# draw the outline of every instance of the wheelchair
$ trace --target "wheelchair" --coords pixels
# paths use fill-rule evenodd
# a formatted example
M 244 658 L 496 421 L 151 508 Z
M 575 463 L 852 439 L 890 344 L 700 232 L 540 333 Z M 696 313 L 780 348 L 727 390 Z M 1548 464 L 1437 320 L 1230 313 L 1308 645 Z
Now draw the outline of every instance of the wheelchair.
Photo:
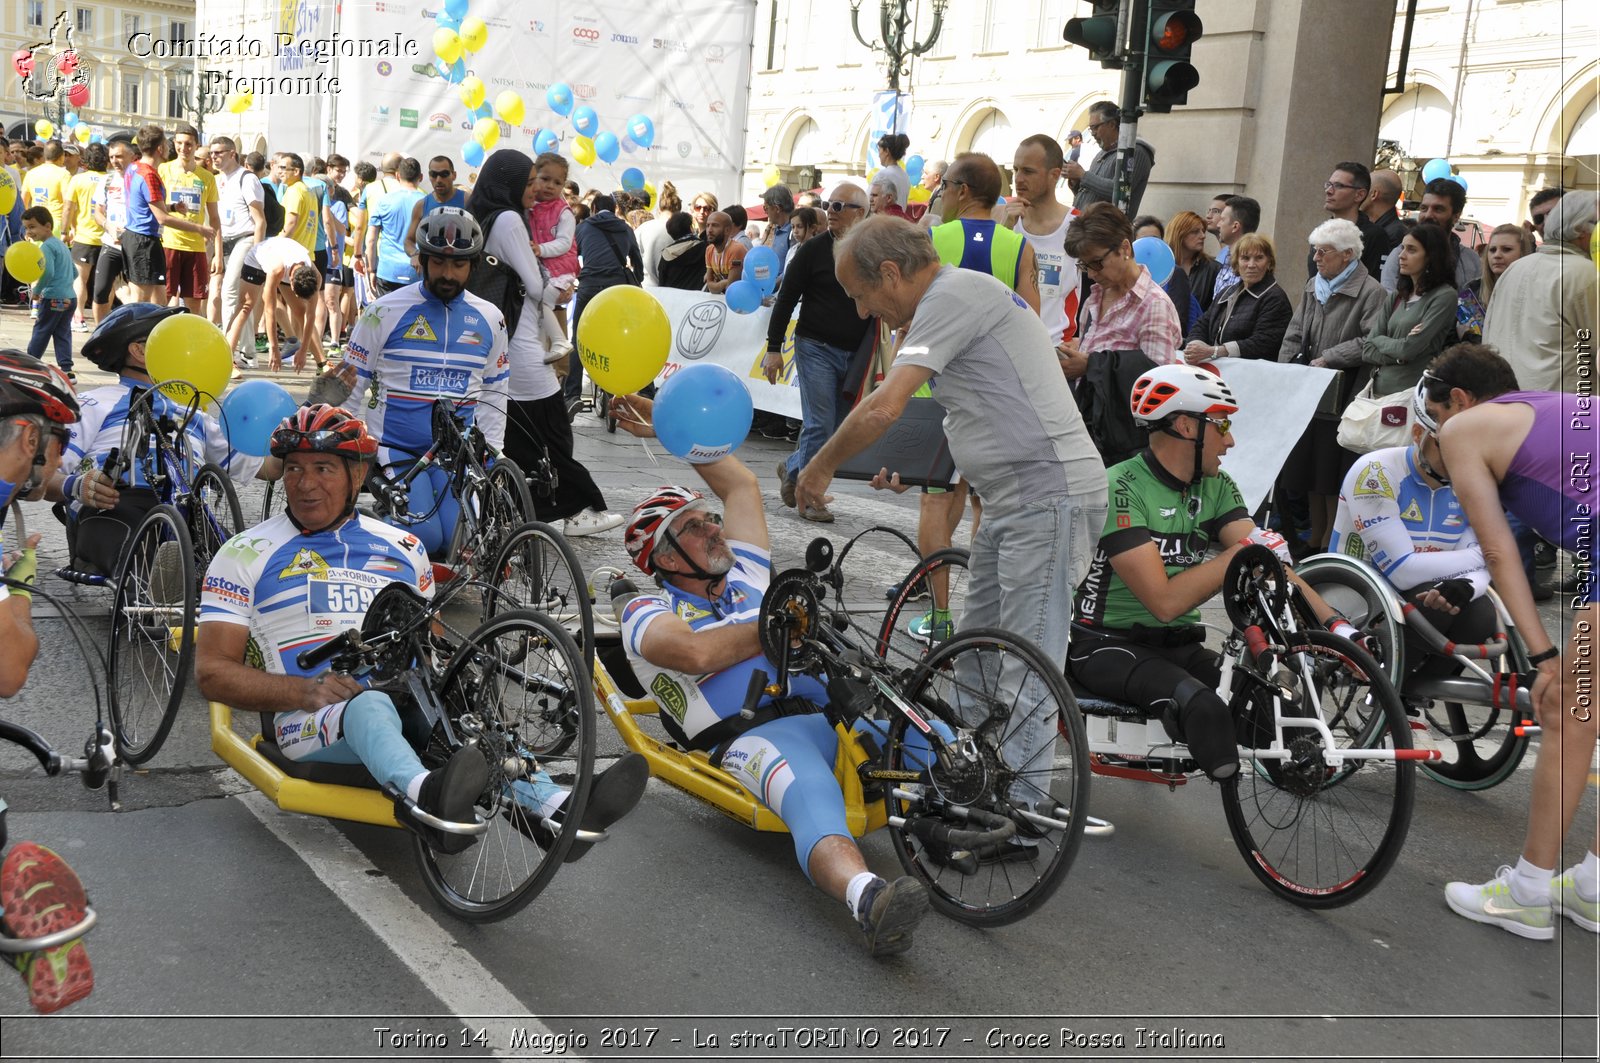
M 1381 649 L 1382 666 L 1409 708 L 1419 713 L 1430 741 L 1439 747 L 1444 759 L 1421 763 L 1423 774 L 1444 785 L 1465 791 L 1485 790 L 1505 781 L 1520 764 L 1538 728 L 1532 728 L 1531 684 L 1520 679 L 1532 671 L 1524 644 L 1505 607 L 1492 588 L 1487 592 L 1499 620 L 1498 632 L 1488 644 L 1471 646 L 1449 642 L 1376 571 L 1360 559 L 1340 554 L 1318 554 L 1296 566 L 1296 572 L 1332 606 L 1373 637 Z M 1457 675 L 1432 679 L 1411 677 L 1404 635 L 1408 629 L 1420 636 L 1432 652 L 1458 661 Z
M 463 743 L 479 745 L 490 766 L 490 782 L 478 798 L 472 823 L 453 823 L 431 816 L 390 784 L 382 786 L 360 765 L 291 761 L 276 744 L 272 713 L 260 713 L 260 733 L 247 737 L 233 728 L 233 709 L 213 701 L 210 706 L 211 747 L 220 758 L 285 811 L 399 828 L 398 812 L 439 832 L 471 839 L 465 850 L 445 852 L 414 831 L 411 845 L 427 890 L 449 913 L 468 922 L 487 922 L 508 918 L 530 903 L 550 882 L 575 842 L 603 841 L 606 834 L 578 829 L 592 780 L 595 745 L 594 703 L 582 654 L 563 628 L 543 613 L 507 608 L 465 633 L 451 622 L 461 612 L 451 607 L 473 582 L 463 577 L 443 585 L 430 602 L 402 583 L 389 584 L 375 596 L 360 628 L 348 630 L 297 658 L 302 669 L 314 669 L 323 663 L 391 696 L 401 712 L 405 734 L 428 770 L 442 766 Z M 541 771 L 569 790 L 560 821 L 534 815 L 511 797 L 510 786 Z M 571 723 L 573 737 L 555 754 L 535 751 L 550 744 L 551 719 Z M 477 584 L 478 591 L 492 596 L 493 588 Z
M 129 473 L 155 493 L 157 504 L 129 529 L 112 576 L 84 570 L 75 557 L 55 575 L 76 585 L 113 588 L 112 620 L 106 655 L 109 716 L 119 755 L 132 766 L 146 763 L 160 751 L 176 719 L 192 666 L 201 582 L 212 558 L 226 541 L 245 527 L 237 494 L 229 476 L 217 465 L 205 462 L 189 429 L 199 415 L 200 396 L 190 389 L 187 403 L 158 402 L 154 396 L 161 385 L 134 394 L 120 444 L 109 453 L 101 469 L 122 491 L 130 487 Z

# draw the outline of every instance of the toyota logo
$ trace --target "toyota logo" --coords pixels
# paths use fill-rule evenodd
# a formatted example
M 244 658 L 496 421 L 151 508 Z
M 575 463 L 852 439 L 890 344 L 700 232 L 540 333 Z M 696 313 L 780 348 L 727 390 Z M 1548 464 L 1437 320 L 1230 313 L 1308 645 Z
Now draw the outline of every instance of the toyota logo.
M 593 42 L 598 42 L 601 35 L 599 30 L 591 27 L 576 26 L 572 30 L 572 35 L 575 39 Z
M 724 327 L 727 311 L 725 302 L 709 301 L 693 305 L 685 314 L 677 330 L 676 346 L 679 353 L 685 360 L 697 360 L 702 358 L 714 348 Z

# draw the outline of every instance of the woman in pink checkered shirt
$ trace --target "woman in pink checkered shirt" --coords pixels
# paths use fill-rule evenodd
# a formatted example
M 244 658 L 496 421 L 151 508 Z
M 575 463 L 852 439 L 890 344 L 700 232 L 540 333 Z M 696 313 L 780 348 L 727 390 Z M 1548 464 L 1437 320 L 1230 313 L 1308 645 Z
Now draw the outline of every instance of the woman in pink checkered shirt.
M 1057 353 L 1067 379 L 1074 380 L 1086 373 L 1089 356 L 1098 351 L 1139 349 L 1155 364 L 1181 362 L 1182 331 L 1178 311 L 1165 291 L 1151 278 L 1147 269 L 1133 259 L 1133 230 L 1123 213 L 1110 203 L 1092 205 L 1070 224 L 1066 236 L 1066 252 L 1077 259 L 1080 269 L 1094 281 L 1080 319 L 1090 321 L 1077 340 L 1067 342 Z

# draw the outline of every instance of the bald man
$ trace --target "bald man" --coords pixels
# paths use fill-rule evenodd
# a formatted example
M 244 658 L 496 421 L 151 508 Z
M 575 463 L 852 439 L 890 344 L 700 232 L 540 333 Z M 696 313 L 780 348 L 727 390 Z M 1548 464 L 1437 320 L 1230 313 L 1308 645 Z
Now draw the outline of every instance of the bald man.
M 705 253 L 705 291 L 712 293 L 725 293 L 728 287 L 742 278 L 743 260 L 748 251 L 744 244 L 735 239 L 737 228 L 730 215 L 718 210 L 708 216 L 705 223 L 705 233 L 708 243 Z
M 1370 175 L 1371 187 L 1368 197 L 1362 209 L 1368 219 L 1382 232 L 1391 247 L 1397 248 L 1406 232 L 1397 212 L 1397 205 L 1403 189 L 1400 177 L 1391 169 L 1373 170 Z

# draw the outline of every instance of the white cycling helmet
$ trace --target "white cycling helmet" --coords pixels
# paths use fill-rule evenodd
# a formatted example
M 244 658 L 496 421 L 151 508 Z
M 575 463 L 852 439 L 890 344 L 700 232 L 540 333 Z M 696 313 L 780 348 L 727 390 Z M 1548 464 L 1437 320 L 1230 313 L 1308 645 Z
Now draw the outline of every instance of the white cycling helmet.
M 1132 388 L 1130 402 L 1133 418 L 1137 424 L 1147 427 L 1159 424 L 1175 414 L 1226 416 L 1238 411 L 1239 405 L 1227 384 L 1216 374 L 1190 365 L 1170 364 L 1156 367 L 1139 378 Z
M 1412 396 L 1412 405 L 1415 422 L 1421 425 L 1425 431 L 1436 435 L 1440 426 L 1427 409 L 1429 377 L 1425 374 L 1418 382 Z

